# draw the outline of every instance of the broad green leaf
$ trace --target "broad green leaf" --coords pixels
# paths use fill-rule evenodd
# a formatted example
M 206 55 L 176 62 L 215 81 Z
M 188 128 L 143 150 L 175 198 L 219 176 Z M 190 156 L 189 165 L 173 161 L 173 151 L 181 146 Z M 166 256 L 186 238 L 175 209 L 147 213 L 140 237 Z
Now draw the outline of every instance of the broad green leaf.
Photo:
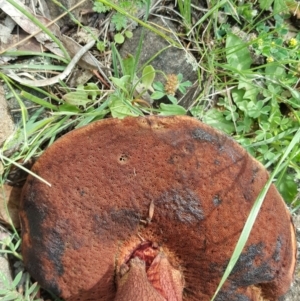
M 253 119 L 248 116 L 244 116 L 242 120 L 243 121 L 237 121 L 237 132 L 239 133 L 241 132 L 245 134 L 246 133 L 250 132 L 251 128 L 253 124 Z
M 110 78 L 114 84 L 115 84 L 117 88 L 119 88 L 123 91 L 127 93 L 128 92 L 127 89 L 127 84 L 128 84 L 130 79 L 130 75 L 125 75 L 120 78 L 112 77 Z
M 274 15 L 284 12 L 287 12 L 288 11 L 287 2 L 286 0 L 275 0 L 274 3 L 274 7 L 273 11 Z M 296 3 L 298 2 L 296 1 L 295 1 Z M 263 1 L 265 0 L 260 0 Z
M 103 3 L 99 1 L 95 1 L 94 4 L 93 9 L 94 11 L 99 13 L 103 13 L 107 12 L 111 10 L 111 7 L 109 6 L 104 5 Z
M 151 98 L 155 100 L 161 99 L 161 98 L 165 96 L 165 93 L 158 91 L 154 91 L 156 92 L 152 93 Z
M 177 102 L 177 98 L 172 95 L 167 95 L 168 99 L 170 100 L 172 104 L 176 105 L 178 101 Z
M 133 34 L 132 31 L 126 30 L 124 33 L 127 38 L 132 38 Z
M 101 93 L 98 87 L 95 83 L 89 83 L 85 86 L 84 87 L 84 91 L 86 91 L 87 92 L 90 97 L 91 95 L 91 99 L 95 101 L 98 95 Z
M 247 46 L 244 41 L 237 36 L 233 34 L 229 33 L 227 36 L 226 43 L 226 56 L 228 64 L 232 67 L 240 71 L 249 69 L 252 63 L 252 61 L 249 50 L 248 50 Z
M 287 87 L 289 90 L 293 98 L 291 99 L 289 99 L 289 104 L 290 104 L 295 108 L 300 109 L 300 92 L 297 90 L 291 87 L 287 86 Z
M 160 82 L 154 82 L 153 84 L 153 88 L 158 91 L 164 92 L 164 85 Z
M 214 108 L 212 108 L 205 113 L 202 120 L 203 122 L 228 134 L 232 134 L 235 130 L 233 122 L 229 121 L 226 120 L 222 112 L 221 112 Z
M 244 89 L 245 92 L 243 96 L 244 99 L 248 99 L 254 101 L 254 103 L 257 99 L 257 96 L 261 90 L 261 87 L 254 85 L 252 81 L 248 81 L 244 80 L 242 81 L 240 80 L 239 82 L 238 89 Z
M 239 105 L 240 104 L 243 102 L 244 102 L 244 98 L 245 90 L 236 88 L 234 89 L 232 89 L 231 94 L 233 99 L 235 103 L 240 109 L 244 111 L 243 108 L 240 108 Z
M 274 0 L 259 0 L 259 5 L 260 9 L 265 10 L 271 8 L 272 3 L 273 5 Z
M 257 101 L 256 103 L 250 100 L 247 104 L 247 113 L 250 117 L 254 118 L 258 118 L 261 114 L 261 109 L 263 105 L 263 101 L 261 100 Z
M 126 117 L 127 116 L 139 116 L 133 110 L 132 106 L 131 106 L 116 95 L 111 95 L 110 98 L 111 102 L 109 105 L 109 107 L 111 111 L 112 116 L 115 118 L 119 118 L 121 119 Z
M 277 81 L 284 77 L 286 74 L 286 72 L 283 66 L 279 64 L 275 63 L 271 64 L 267 64 L 265 70 L 266 79 L 273 80 Z
M 181 93 L 185 94 L 186 92 L 186 88 L 193 86 L 191 85 L 193 84 L 189 81 L 185 81 L 185 82 L 180 83 L 178 88 Z
M 117 44 L 122 44 L 123 43 L 125 39 L 123 35 L 121 33 L 117 33 L 116 35 L 115 33 L 114 40 Z
M 179 105 L 171 104 L 166 104 L 162 103 L 161 102 L 160 107 L 161 110 L 159 115 L 167 116 L 174 115 L 185 115 L 186 113 L 186 109 Z
M 284 199 L 287 203 L 291 203 L 295 198 L 297 194 L 298 191 L 297 190 L 298 187 L 296 181 L 295 183 L 295 178 L 291 175 L 285 173 L 279 184 L 276 184 L 277 187 Z
M 63 98 L 67 104 L 69 104 L 77 106 L 81 106 L 86 107 L 87 103 L 90 103 L 91 101 L 88 97 L 88 93 L 84 91 L 80 90 L 82 91 L 78 91 L 70 92 L 64 95 Z
M 104 41 L 101 41 L 96 44 L 97 49 L 101 52 L 105 51 L 105 49 L 106 45 Z
M 132 76 L 135 72 L 134 67 L 135 69 L 135 58 L 130 54 L 128 54 L 123 60 L 123 68 L 124 76 L 127 75 Z
M 150 65 L 146 65 L 142 72 L 142 83 L 146 89 L 150 89 L 155 77 L 155 69 Z

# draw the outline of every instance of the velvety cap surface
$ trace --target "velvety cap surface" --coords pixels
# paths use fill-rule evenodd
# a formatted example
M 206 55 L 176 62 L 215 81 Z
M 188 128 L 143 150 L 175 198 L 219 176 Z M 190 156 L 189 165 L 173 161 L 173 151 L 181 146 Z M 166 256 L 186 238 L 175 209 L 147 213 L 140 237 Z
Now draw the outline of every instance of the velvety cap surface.
M 210 300 L 226 267 L 254 201 L 269 177 L 267 171 L 231 138 L 190 117 L 163 117 L 152 116 L 142 118 L 108 119 L 96 122 L 65 135 L 48 148 L 35 164 L 32 171 L 51 183 L 51 188 L 30 175 L 23 190 L 21 210 L 22 235 L 23 239 L 22 250 L 25 264 L 29 272 L 42 286 L 56 294 L 73 301 L 113 300 L 115 295 L 115 271 L 130 254 L 134 245 L 144 239 L 158 244 L 171 259 L 173 266 L 181 270 L 184 277 L 184 300 Z M 295 263 L 296 251 L 295 235 L 289 212 L 277 190 L 272 186 L 267 195 L 244 251 L 217 300 L 254 300 L 255 292 L 274 301 L 286 292 L 292 280 Z M 151 224 L 142 223 L 148 218 L 151 201 L 155 205 Z

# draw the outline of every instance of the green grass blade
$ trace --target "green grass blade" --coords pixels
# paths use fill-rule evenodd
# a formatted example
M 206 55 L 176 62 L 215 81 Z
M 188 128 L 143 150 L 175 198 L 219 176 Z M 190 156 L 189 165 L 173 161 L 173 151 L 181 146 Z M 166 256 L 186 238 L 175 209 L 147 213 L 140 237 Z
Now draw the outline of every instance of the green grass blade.
M 14 165 L 23 170 L 29 174 L 36 178 L 47 185 L 51 187 L 51 184 L 39 176 L 32 172 L 28 169 L 16 162 L 3 155 L 0 152 L 0 160 L 4 161 L 8 161 L 7 162 Z
M 54 105 L 53 105 L 47 101 L 44 100 L 29 93 L 25 91 L 22 91 L 20 95 L 27 99 L 46 108 L 56 111 L 58 110 L 58 107 Z

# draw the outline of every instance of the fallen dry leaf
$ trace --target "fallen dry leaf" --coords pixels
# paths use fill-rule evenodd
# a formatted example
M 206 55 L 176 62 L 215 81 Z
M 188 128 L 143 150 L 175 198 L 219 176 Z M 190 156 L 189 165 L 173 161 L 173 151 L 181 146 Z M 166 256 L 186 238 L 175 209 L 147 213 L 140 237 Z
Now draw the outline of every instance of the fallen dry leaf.
M 21 40 L 24 39 L 28 36 L 20 32 L 20 34 L 16 35 L 10 35 L 6 43 L 1 43 L 0 46 L 0 52 L 9 49 L 9 51 L 15 51 L 13 50 L 23 51 L 38 52 L 42 53 L 45 49 L 42 44 L 38 43 L 36 39 L 32 38 L 19 45 L 16 48 L 13 46 Z M 4 54 L 0 56 L 0 65 L 3 65 L 12 60 L 14 60 L 18 58 L 15 56 L 7 56 L 4 52 Z
M 34 34 L 41 29 L 36 25 L 28 18 L 21 12 L 12 5 L 6 1 L 0 0 L 0 8 L 9 16 L 26 32 L 30 34 Z M 57 45 L 52 40 L 48 35 L 43 32 L 37 33 L 34 37 L 48 49 L 55 54 L 60 55 L 58 56 L 63 56 L 61 51 Z M 31 9 L 26 6 L 18 0 L 15 0 L 16 3 L 33 16 L 37 19 L 46 27 L 50 20 L 42 16 L 35 15 Z M 55 36 L 60 37 L 60 28 L 55 24 L 53 24 L 48 27 Z
M 30 34 L 32 34 L 40 30 L 40 28 L 36 25 L 20 11 L 17 9 L 11 4 L 6 1 L 2 0 L 0 0 L 0 8 L 8 15 L 25 31 Z M 26 6 L 21 2 L 19 0 L 15 0 L 16 3 L 37 19 L 44 25 L 46 26 L 51 21 L 46 18 L 42 16 L 38 16 L 34 14 L 32 10 Z M 35 36 L 38 41 L 42 42 L 51 41 L 51 39 L 49 36 L 42 32 L 40 32 Z M 59 28 L 56 24 L 52 24 L 49 28 L 54 35 L 59 36 L 60 32 Z
M 11 221 L 16 229 L 20 227 L 19 214 L 19 206 L 21 191 L 21 187 L 15 187 L 4 184 L 0 189 L 0 222 L 10 225 L 11 225 Z

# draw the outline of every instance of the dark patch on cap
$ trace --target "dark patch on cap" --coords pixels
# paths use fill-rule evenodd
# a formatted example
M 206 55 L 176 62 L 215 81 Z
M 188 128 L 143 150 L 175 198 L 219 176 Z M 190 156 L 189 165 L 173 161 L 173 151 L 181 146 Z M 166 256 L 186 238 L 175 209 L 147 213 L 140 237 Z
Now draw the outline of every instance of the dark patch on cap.
M 215 206 L 219 206 L 222 202 L 221 198 L 217 195 L 216 196 L 215 195 L 213 199 L 213 203 Z
M 43 250 L 43 248 L 39 247 L 34 249 L 31 248 L 26 250 L 26 256 L 24 256 L 26 260 L 25 265 L 26 263 L 26 267 L 30 274 L 38 283 L 44 287 L 45 287 L 45 275 L 44 266 L 39 255 L 40 254 L 42 254 Z
M 55 270 L 60 277 L 64 272 L 64 268 L 61 259 L 64 253 L 64 240 L 61 236 L 56 229 L 49 229 L 48 240 L 49 238 L 47 245 L 46 244 L 48 259 L 53 263 Z
M 252 176 L 251 183 L 255 183 L 254 182 L 257 176 L 258 171 L 259 173 L 259 169 L 256 165 L 256 167 L 253 167 L 252 172 L 253 172 Z
M 216 137 L 212 135 L 208 132 L 203 129 L 199 128 L 195 128 L 191 133 L 192 138 L 194 138 L 194 139 L 208 142 L 212 142 L 216 141 Z
M 110 229 L 110 226 L 107 219 L 107 217 L 108 216 L 95 214 L 92 216 L 93 220 L 95 226 L 94 231 L 96 234 L 100 234 L 101 230 L 100 229 L 107 231 Z
M 220 161 L 218 160 L 214 160 L 214 164 L 216 165 L 220 165 Z
M 37 193 L 31 191 L 30 193 L 25 196 L 24 203 L 24 211 L 26 212 L 26 216 L 29 217 L 28 220 L 29 231 L 32 238 L 42 241 L 43 239 L 44 230 L 43 232 L 41 226 L 42 225 L 44 220 L 47 218 L 48 212 L 47 208 L 44 206 L 39 204 L 42 204 L 45 202 L 41 201 L 37 201 Z
M 61 290 L 58 285 L 56 281 L 54 280 L 56 279 L 52 279 L 49 281 L 47 281 L 47 285 L 43 287 L 48 290 L 57 296 L 60 296 L 61 294 Z
M 158 207 L 162 207 L 164 208 L 162 212 L 166 215 L 173 219 L 174 218 L 184 223 L 193 223 L 204 219 L 204 215 L 203 211 L 201 207 L 201 203 L 196 194 L 191 191 L 187 189 L 182 191 L 172 190 L 165 192 L 161 197 L 156 203 Z
M 282 240 L 280 236 L 277 237 L 277 238 L 275 250 L 272 256 L 272 259 L 276 261 L 276 262 L 280 261 L 281 257 L 280 256 L 280 252 L 282 248 Z
M 123 233 L 125 234 L 123 235 L 127 235 L 127 233 L 135 230 L 138 226 L 140 218 L 140 214 L 136 211 L 133 209 L 123 208 L 125 209 L 113 210 L 110 213 L 111 220 L 112 220 L 114 224 L 117 224 L 121 231 L 120 231 L 119 235 Z M 126 231 L 123 230 L 127 229 L 126 230 Z
M 108 212 L 104 212 L 100 215 L 96 214 L 93 215 L 94 227 L 93 226 L 94 233 L 102 237 L 100 239 L 105 239 L 109 237 L 112 237 L 116 235 L 119 239 L 125 237 L 129 233 L 134 231 L 138 227 L 140 219 L 140 214 L 136 210 L 127 208 L 122 209 L 118 209 L 114 208 Z
M 263 257 L 263 249 L 264 247 L 263 242 L 255 245 L 254 244 L 248 247 L 246 252 L 241 255 L 237 263 L 233 269 L 231 278 L 233 283 L 238 286 L 247 286 L 258 283 L 262 282 L 266 282 L 270 281 L 274 279 L 274 272 L 271 267 L 268 261 L 264 261 L 258 265 L 255 262 L 261 258 L 258 257 Z

